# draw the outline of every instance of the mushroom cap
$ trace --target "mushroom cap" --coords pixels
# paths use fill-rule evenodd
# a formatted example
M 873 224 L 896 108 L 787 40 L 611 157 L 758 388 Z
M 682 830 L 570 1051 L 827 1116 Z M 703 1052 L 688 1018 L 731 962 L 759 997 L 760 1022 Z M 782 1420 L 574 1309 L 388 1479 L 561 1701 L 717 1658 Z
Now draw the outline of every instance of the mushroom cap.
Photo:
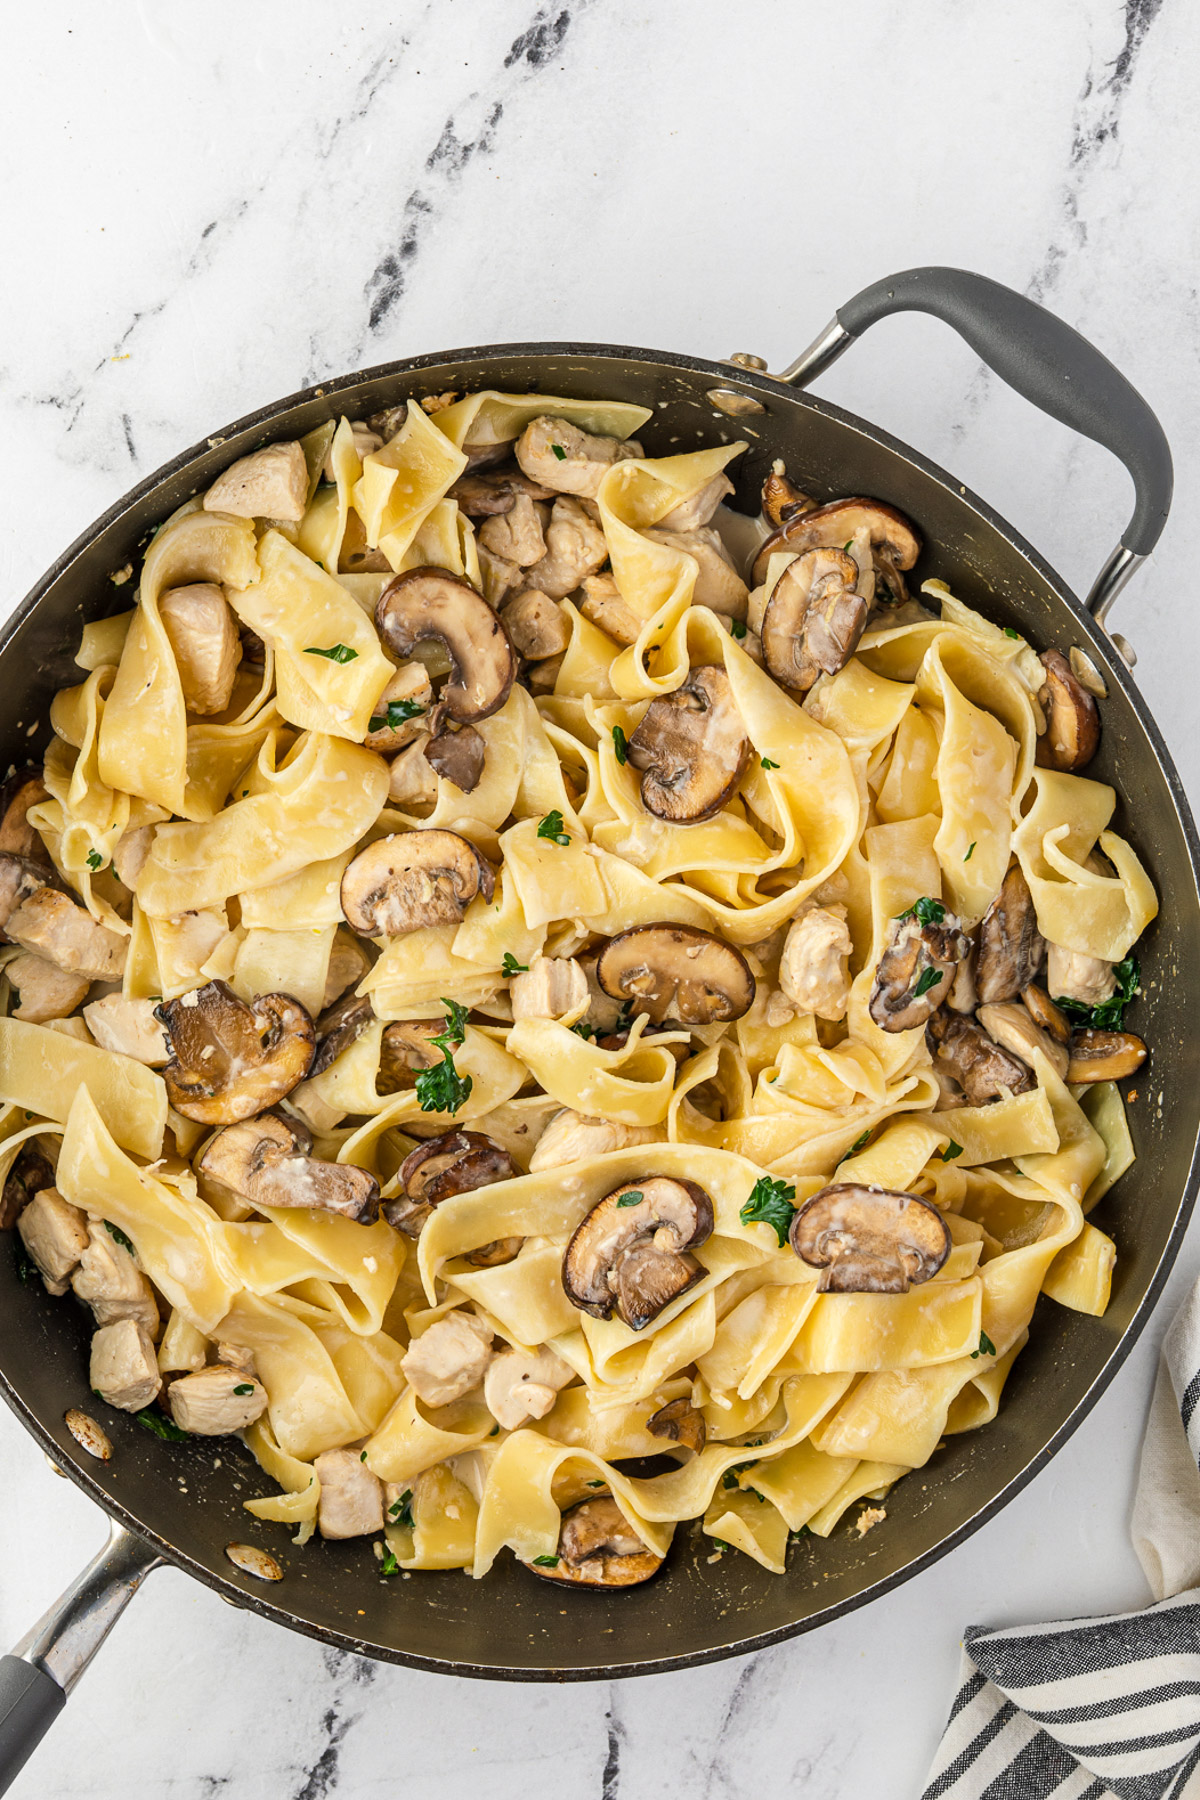
M 677 689 L 652 701 L 628 741 L 627 761 L 642 773 L 641 792 L 643 803 L 654 815 L 675 823 L 696 822 L 713 817 L 734 793 L 749 761 L 751 746 L 725 670 L 716 664 L 692 668 L 686 681 Z
M 1069 1083 L 1091 1083 L 1108 1080 L 1120 1080 L 1134 1073 L 1147 1058 L 1148 1048 L 1144 1041 L 1133 1033 L 1089 1028 L 1073 1032 L 1070 1042 L 1070 1059 L 1066 1077 Z
M 761 508 L 764 518 L 772 527 L 777 529 L 798 515 L 815 509 L 817 503 L 788 477 L 782 463 L 778 460 L 764 479 L 761 497 Z
M 1066 1079 L 1069 1063 L 1068 1047 L 1037 1024 L 1028 1009 L 1018 1001 L 983 1003 L 976 1013 L 977 1022 L 993 1041 L 1033 1069 L 1035 1051 L 1043 1054 L 1060 1079 Z
M 312 1135 L 299 1119 L 274 1112 L 265 1113 L 218 1130 L 207 1144 L 196 1165 L 198 1172 L 249 1198 L 253 1197 L 248 1185 L 268 1165 L 297 1154 L 306 1154 L 312 1147 Z
M 1021 999 L 1034 1022 L 1060 1045 L 1069 1046 L 1072 1026 L 1065 1013 L 1055 1003 L 1043 987 L 1035 983 L 1031 983 L 1021 990 Z
M 197 1171 L 229 1188 L 258 1207 L 299 1208 L 329 1212 L 364 1223 L 374 1223 L 379 1213 L 379 1183 L 369 1171 L 356 1165 L 332 1162 L 310 1156 L 312 1137 L 299 1120 L 269 1112 L 219 1130 L 198 1160 Z
M 505 1147 L 481 1132 L 452 1130 L 419 1144 L 405 1159 L 398 1172 L 402 1193 L 385 1204 L 384 1213 L 389 1223 L 411 1237 L 417 1237 L 433 1209 L 447 1198 L 514 1177 L 518 1171 Z
M 753 1003 L 757 986 L 749 964 L 739 951 L 714 934 L 693 927 L 663 921 L 634 927 L 613 936 L 600 952 L 595 970 L 600 987 L 612 998 L 630 1003 L 635 1015 L 646 1015 L 654 1025 L 669 1019 L 690 1025 L 729 1021 L 742 1017 Z
M 663 1561 L 633 1531 L 611 1495 L 602 1494 L 578 1503 L 563 1512 L 558 1545 L 558 1562 L 552 1566 L 539 1566 L 532 1561 L 526 1564 L 537 1576 L 560 1584 L 596 1588 L 626 1587 L 638 1584 L 656 1573 Z
M 417 1072 L 434 1066 L 441 1060 L 442 1050 L 431 1041 L 445 1031 L 445 1017 L 430 1019 L 395 1021 L 386 1026 L 381 1037 L 380 1060 L 376 1078 L 376 1091 L 383 1096 L 414 1088 Z
M 307 1075 L 314 1055 L 315 1030 L 309 1013 L 292 996 L 280 993 L 261 995 L 248 1005 L 224 981 L 211 981 L 204 986 L 159 1006 L 155 1013 L 167 1032 L 172 1057 L 162 1071 L 171 1104 L 185 1117 L 206 1124 L 231 1124 L 251 1117 L 278 1103 Z
M 685 1396 L 660 1407 L 647 1421 L 646 1428 L 651 1435 L 674 1441 L 697 1453 L 705 1447 L 707 1432 L 704 1416 Z
M 796 1211 L 788 1234 L 793 1249 L 800 1259 L 823 1270 L 820 1289 L 832 1292 L 900 1293 L 931 1278 L 943 1266 L 951 1247 L 950 1234 L 937 1207 L 910 1193 L 854 1183 L 838 1183 L 821 1190 Z
M 981 1003 L 993 1003 L 1012 1000 L 1034 981 L 1044 959 L 1046 945 L 1039 931 L 1033 898 L 1020 864 L 1015 862 L 1005 876 L 999 892 L 984 916 L 979 929 L 979 950 L 976 971 L 976 988 Z
M 425 759 L 438 775 L 452 782 L 464 793 L 473 792 L 482 776 L 485 758 L 485 746 L 483 738 L 470 725 L 456 730 L 445 728 L 429 739 L 424 748 Z
M 885 546 L 894 565 L 903 570 L 911 569 L 921 551 L 921 539 L 909 520 L 895 508 L 880 500 L 858 496 L 841 499 L 792 516 L 784 521 L 760 546 L 753 568 L 753 582 L 759 586 L 765 579 L 770 554 L 780 550 L 806 551 L 815 547 L 840 547 L 864 528 L 869 530 L 872 547 Z
M 642 1329 L 672 1301 L 702 1278 L 705 1269 L 686 1252 L 706 1241 L 714 1228 L 714 1208 L 708 1193 L 693 1181 L 648 1175 L 627 1181 L 596 1204 L 580 1223 L 567 1246 L 562 1265 L 562 1286 L 572 1304 L 592 1317 L 607 1319 L 615 1312 L 632 1330 Z
M 408 659 L 417 643 L 433 639 L 442 642 L 451 660 L 451 677 L 441 692 L 441 703 L 460 724 L 483 719 L 498 711 L 508 697 L 518 670 L 517 657 L 501 620 L 475 588 L 464 579 L 437 567 L 423 566 L 399 575 L 383 590 L 376 607 L 376 624 L 383 642 L 399 660 Z
M 995 1042 L 978 1022 L 942 1009 L 932 1015 L 926 1027 L 927 1043 L 935 1060 L 958 1082 L 971 1106 L 990 1104 L 1004 1097 L 1029 1091 L 1037 1085 L 1033 1072 L 1019 1057 Z
M 1061 652 L 1051 649 L 1041 653 L 1040 659 L 1046 671 L 1046 681 L 1038 696 L 1048 712 L 1047 730 L 1037 743 L 1036 761 L 1041 766 L 1069 773 L 1084 767 L 1097 752 L 1101 733 L 1101 722 L 1096 700 L 1082 684 Z
M 510 512 L 520 496 L 525 494 L 533 501 L 551 501 L 557 497 L 555 491 L 542 486 L 524 474 L 514 460 L 505 460 L 512 442 L 489 447 L 448 490 L 447 497 L 455 501 L 461 512 L 473 519 L 502 515 Z M 482 458 L 485 454 L 502 466 L 489 468 Z M 486 467 L 487 473 L 479 472 Z
M 882 1029 L 892 1033 L 915 1029 L 925 1024 L 948 996 L 960 962 L 969 955 L 970 944 L 953 915 L 947 912 L 942 923 L 921 924 L 917 917 L 897 918 L 890 921 L 889 938 L 879 962 L 869 1001 L 870 1018 Z
M 494 869 L 469 840 L 452 832 L 436 828 L 418 828 L 376 840 L 351 860 L 341 879 L 340 900 L 348 925 L 361 935 L 395 937 L 425 927 L 459 923 L 477 892 L 490 900 L 494 891 Z
M 313 1077 L 322 1073 L 350 1047 L 375 1020 L 376 1015 L 369 997 L 361 998 L 351 991 L 321 1013 L 317 1023 L 317 1049 L 308 1074 Z
M 785 687 L 807 693 L 821 674 L 836 674 L 850 658 L 861 637 L 869 611 L 867 599 L 855 591 L 860 572 L 854 558 L 841 549 L 818 547 L 801 553 L 781 574 L 764 609 L 761 630 L 762 652 L 769 672 Z

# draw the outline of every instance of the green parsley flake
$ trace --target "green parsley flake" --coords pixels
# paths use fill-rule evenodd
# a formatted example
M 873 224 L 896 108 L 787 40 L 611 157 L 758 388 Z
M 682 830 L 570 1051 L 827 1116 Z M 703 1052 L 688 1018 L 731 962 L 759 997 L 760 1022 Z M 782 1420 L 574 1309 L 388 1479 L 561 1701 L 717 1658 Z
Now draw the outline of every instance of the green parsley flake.
M 421 716 L 426 710 L 423 704 L 414 700 L 402 699 L 388 702 L 386 714 L 374 716 L 369 720 L 369 731 L 376 732 L 386 729 L 397 730 L 405 723 L 416 717 Z
M 500 1429 L 499 1424 L 495 1424 L 489 1433 L 489 1437 L 494 1437 L 498 1434 Z
M 977 841 L 972 841 L 963 859 L 964 863 L 971 860 Z
M 519 973 L 528 971 L 529 965 L 520 964 L 511 952 L 505 952 L 502 961 L 502 975 L 507 978 L 511 978 Z
M 619 1197 L 616 1202 L 616 1208 L 621 1209 L 630 1208 L 642 1202 L 644 1196 L 641 1190 L 630 1190 Z
M 556 809 L 546 815 L 538 825 L 536 834 L 539 839 L 551 841 L 562 847 L 569 846 L 571 841 L 569 834 L 565 831 L 563 816 L 560 810 Z
M 795 1185 L 781 1179 L 764 1176 L 756 1182 L 749 1197 L 740 1210 L 739 1216 L 743 1224 L 760 1222 L 770 1225 L 775 1230 L 780 1248 L 786 1243 L 793 1218 L 798 1209 L 792 1204 L 796 1195 Z
M 761 759 L 761 767 L 765 770 L 774 770 L 780 768 L 780 764 L 764 756 Z
M 133 1414 L 134 1419 L 147 1431 L 165 1441 L 185 1441 L 189 1434 L 160 1412 L 147 1408 Z
M 358 658 L 358 652 L 354 649 L 341 643 L 328 648 L 312 646 L 305 647 L 305 653 L 315 655 L 340 664 L 346 664 Z
M 14 1239 L 14 1256 L 17 1278 L 22 1285 L 27 1284 L 37 1273 L 35 1266 L 25 1251 L 22 1243 L 18 1239 Z
M 1113 975 L 1116 982 L 1116 992 L 1109 998 L 1092 1007 L 1066 997 L 1054 996 L 1055 1003 L 1074 1025 L 1083 1028 L 1118 1031 L 1123 1028 L 1125 1010 L 1140 991 L 1140 967 L 1136 957 L 1130 956 L 1113 966 Z
M 427 1112 L 444 1112 L 453 1115 L 465 1104 L 473 1089 L 472 1076 L 459 1076 L 451 1052 L 447 1049 L 443 1055 L 443 1061 L 431 1068 L 417 1071 L 415 1089 L 421 1110 Z
M 747 634 L 747 628 L 745 623 L 736 619 L 732 619 L 730 626 L 730 634 L 736 640 L 744 640 Z
M 952 1139 L 941 1153 L 941 1160 L 946 1163 L 956 1159 L 963 1154 L 963 1146 Z
M 602 1479 L 595 1479 L 587 1481 L 587 1485 L 591 1488 L 603 1488 L 606 1484 Z
M 1004 628 L 1004 634 L 1009 638 L 1015 640 L 1019 639 L 1020 633 L 1014 628 L 1010 626 Z
M 859 1135 L 851 1146 L 849 1154 L 854 1155 L 860 1152 L 866 1145 L 870 1138 L 872 1128 L 868 1127 Z
M 464 1042 L 468 1008 L 443 996 L 441 1001 L 447 1010 L 443 1031 L 430 1040 L 433 1045 L 444 1051 L 449 1052 Z
M 582 1018 L 570 1027 L 571 1031 L 588 1042 L 596 1036 L 595 1028 Z
M 407 1488 L 398 1499 L 392 1503 L 388 1510 L 389 1519 L 401 1527 L 412 1528 L 414 1523 L 411 1510 L 412 1490 Z
M 98 871 L 104 867 L 104 859 L 101 854 L 93 850 L 88 855 L 86 859 L 88 868 L 94 872 Z
M 105 1220 L 106 1228 L 115 1241 L 130 1253 L 134 1254 L 134 1246 L 131 1240 L 120 1228 Z
M 627 751 L 628 741 L 626 735 L 621 727 L 617 725 L 612 728 L 612 736 L 616 760 L 620 766 L 625 766 L 627 761 Z
M 902 922 L 914 916 L 922 926 L 943 923 L 945 916 L 945 907 L 942 903 L 927 896 L 923 896 L 900 914 L 895 916 L 898 922 Z
M 550 447 L 556 458 L 561 461 L 566 460 L 567 453 L 564 447 L 558 444 L 552 444 Z
M 401 1566 L 394 1553 L 391 1549 L 387 1549 L 380 1560 L 380 1572 L 383 1577 L 391 1577 L 401 1572 Z
M 918 1000 L 943 981 L 943 972 L 934 968 L 926 968 L 921 974 L 913 990 L 913 998 Z
M 365 1463 L 367 1460 L 367 1452 L 365 1449 L 360 1452 L 360 1462 Z
M 533 1565 L 541 1567 L 556 1567 L 561 1559 L 556 1555 L 542 1555 L 532 1559 Z
M 235 1396 L 246 1396 L 254 1393 L 254 1383 L 243 1383 L 235 1386 L 232 1391 Z
M 971 1359 L 973 1360 L 981 1356 L 989 1356 L 993 1357 L 997 1354 L 995 1346 L 985 1333 L 981 1332 L 979 1346 L 976 1352 L 971 1353 Z

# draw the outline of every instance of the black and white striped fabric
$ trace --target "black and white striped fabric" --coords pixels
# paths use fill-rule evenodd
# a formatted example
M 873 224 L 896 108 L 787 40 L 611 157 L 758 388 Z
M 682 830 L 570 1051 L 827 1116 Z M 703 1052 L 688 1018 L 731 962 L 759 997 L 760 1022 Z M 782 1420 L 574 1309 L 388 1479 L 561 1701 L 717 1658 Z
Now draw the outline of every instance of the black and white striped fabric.
M 973 1627 L 966 1632 L 958 1692 L 921 1800 L 1200 1800 L 1200 1283 L 1196 1284 L 1166 1336 L 1144 1445 L 1132 1528 L 1134 1544 L 1157 1603 L 1142 1611 L 1108 1617 L 996 1629 Z

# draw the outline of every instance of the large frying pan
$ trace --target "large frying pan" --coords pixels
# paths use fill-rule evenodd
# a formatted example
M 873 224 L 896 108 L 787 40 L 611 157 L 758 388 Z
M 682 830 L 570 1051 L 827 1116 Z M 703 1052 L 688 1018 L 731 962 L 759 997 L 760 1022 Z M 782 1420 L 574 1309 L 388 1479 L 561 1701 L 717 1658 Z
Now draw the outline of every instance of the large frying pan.
M 642 437 L 652 455 L 747 437 L 736 503 L 750 512 L 773 456 L 818 497 L 863 493 L 891 500 L 918 523 L 927 547 L 916 577 L 939 574 L 996 620 L 1018 626 L 1037 646 L 1084 646 L 1107 680 L 1102 751 L 1089 773 L 1113 782 L 1123 797 L 1116 821 L 1150 868 L 1164 906 L 1142 952 L 1154 999 L 1146 1021 L 1157 1102 L 1131 1109 L 1138 1161 L 1095 1215 L 1119 1246 L 1112 1302 L 1103 1319 L 1082 1317 L 1043 1299 L 995 1424 L 947 1441 L 918 1481 L 901 1483 L 889 1500 L 887 1529 L 798 1546 L 782 1579 L 739 1555 L 710 1565 L 694 1528 L 681 1528 L 664 1574 L 643 1589 L 573 1596 L 571 1606 L 509 1559 L 478 1584 L 455 1572 L 383 1582 L 368 1541 L 291 1546 L 279 1528 L 252 1520 L 239 1501 L 271 1486 L 235 1440 L 223 1446 L 219 1470 L 204 1446 L 158 1442 L 125 1415 L 104 1412 L 116 1453 L 107 1465 L 87 1460 L 63 1425 L 64 1410 L 86 1401 L 87 1322 L 82 1311 L 18 1283 L 9 1255 L 0 1255 L 0 1388 L 50 1458 L 107 1511 L 114 1523 L 110 1545 L 0 1668 L 0 1791 L 29 1753 L 127 1600 L 160 1558 L 175 1563 L 241 1606 L 349 1651 L 437 1671 L 520 1680 L 584 1679 L 645 1673 L 755 1650 L 849 1612 L 928 1566 L 992 1516 L 1054 1456 L 1109 1382 L 1148 1318 L 1179 1245 L 1194 1200 L 1200 919 L 1196 833 L 1178 777 L 1156 726 L 1100 620 L 1120 584 L 1155 544 L 1170 504 L 1172 463 L 1162 432 L 1143 400 L 1096 350 L 1047 312 L 984 277 L 924 268 L 865 289 L 783 376 L 649 350 L 566 344 L 494 346 L 398 362 L 305 391 L 244 419 L 168 464 L 100 519 L 39 582 L 0 639 L 0 759 L 24 762 L 48 734 L 44 724 L 55 689 L 79 679 L 71 657 L 82 622 L 129 604 L 109 575 L 137 556 L 147 532 L 236 458 L 275 438 L 294 438 L 344 411 L 356 418 L 428 391 L 494 388 L 637 401 L 655 409 Z M 928 311 L 953 324 L 999 375 L 1045 410 L 1114 451 L 1131 470 L 1137 497 L 1134 519 L 1084 607 L 1024 539 L 948 474 L 859 418 L 797 391 L 875 321 L 904 308 Z M 283 1581 L 267 1588 L 235 1569 L 223 1552 L 232 1539 L 268 1545 L 286 1565 Z

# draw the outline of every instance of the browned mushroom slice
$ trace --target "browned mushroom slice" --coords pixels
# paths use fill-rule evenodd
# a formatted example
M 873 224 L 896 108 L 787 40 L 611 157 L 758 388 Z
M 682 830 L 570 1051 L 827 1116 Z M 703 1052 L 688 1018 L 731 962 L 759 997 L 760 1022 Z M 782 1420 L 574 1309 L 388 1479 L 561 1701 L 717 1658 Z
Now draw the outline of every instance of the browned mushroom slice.
M 1134 1073 L 1146 1059 L 1149 1049 L 1142 1039 L 1129 1032 L 1094 1029 L 1082 1029 L 1073 1033 L 1070 1042 L 1070 1058 L 1066 1076 L 1068 1083 L 1079 1084 L 1120 1080 Z
M 647 1430 L 652 1435 L 676 1442 L 698 1454 L 705 1446 L 707 1433 L 704 1415 L 684 1396 L 668 1403 L 656 1411 L 647 1421 Z
M 258 1207 L 299 1208 L 333 1213 L 363 1223 L 374 1223 L 379 1213 L 379 1183 L 369 1171 L 355 1165 L 330 1162 L 310 1156 L 311 1137 L 299 1121 L 268 1113 L 227 1127 L 215 1134 L 196 1165 L 198 1172 Z
M 784 571 L 776 583 L 762 617 L 761 640 L 767 669 L 783 686 L 806 693 L 822 673 L 834 674 L 847 664 L 861 637 L 870 608 L 865 598 L 854 590 L 860 574 L 854 558 L 841 549 L 815 548 L 799 555 Z
M 909 520 L 896 509 L 881 501 L 864 497 L 850 497 L 829 503 L 785 520 L 760 546 L 753 568 L 753 582 L 760 585 L 765 579 L 768 561 L 772 553 L 781 550 L 804 552 L 817 547 L 840 547 L 865 529 L 869 531 L 872 550 L 875 555 L 883 548 L 898 569 L 907 570 L 913 566 L 921 550 L 921 540 Z
M 35 1140 L 28 1140 L 20 1149 L 0 1191 L 0 1231 L 12 1228 L 27 1204 L 40 1192 L 54 1187 L 55 1175 L 53 1167 Z
M 927 1043 L 938 1064 L 959 1083 L 970 1106 L 980 1106 L 1031 1090 L 1037 1085 L 1033 1073 L 1025 1063 L 991 1039 L 979 1024 L 943 1009 L 933 1015 L 927 1026 Z
M 1036 758 L 1038 765 L 1066 772 L 1078 771 L 1090 761 L 1098 749 L 1101 731 L 1100 715 L 1095 699 L 1082 685 L 1061 652 L 1051 649 L 1041 653 L 1040 659 L 1046 671 L 1046 682 L 1038 695 L 1047 713 L 1047 731 L 1038 739 Z
M 936 1206 L 912 1194 L 852 1183 L 840 1183 L 822 1189 L 796 1211 L 789 1233 L 792 1248 L 802 1260 L 823 1270 L 819 1287 L 828 1292 L 901 1293 L 932 1278 L 946 1261 L 951 1245 L 948 1229 Z
M 389 1223 L 409 1237 L 417 1238 L 434 1208 L 448 1197 L 513 1178 L 518 1172 L 507 1150 L 483 1133 L 455 1129 L 418 1145 L 401 1164 L 398 1177 L 403 1193 L 384 1203 L 384 1214 Z
M 1034 980 L 1044 960 L 1046 945 L 1038 929 L 1035 907 L 1029 887 L 1020 865 L 1014 862 L 980 925 L 976 984 L 980 1002 L 991 1003 L 1012 1000 Z
M 413 830 L 376 840 L 350 862 L 343 875 L 339 897 L 349 926 L 361 935 L 395 937 L 425 927 L 459 923 L 477 892 L 489 901 L 494 891 L 494 869 L 468 840 L 452 832 L 433 828 Z
M 316 1023 L 317 1049 L 308 1074 L 313 1077 L 325 1072 L 374 1022 L 376 1017 L 370 998 L 361 998 L 351 992 L 323 1012 Z
M 479 472 L 483 465 L 477 464 L 458 479 L 448 491 L 447 497 L 455 501 L 462 512 L 472 519 L 492 517 L 509 513 L 520 496 L 524 495 L 535 501 L 553 501 L 557 491 L 542 486 L 525 475 L 514 461 L 503 461 L 511 445 L 488 446 L 488 451 L 497 452 L 502 466 L 488 469 L 486 473 Z
M 376 1079 L 377 1093 L 385 1095 L 413 1089 L 418 1071 L 432 1067 L 441 1060 L 442 1052 L 431 1040 L 445 1031 L 445 1018 L 393 1022 L 385 1027 L 381 1040 L 380 1061 Z
M 1071 1025 L 1065 1013 L 1052 1000 L 1044 988 L 1035 983 L 1031 983 L 1021 991 L 1021 998 L 1035 1024 L 1059 1044 L 1065 1046 L 1069 1045 L 1071 1036 Z
M 0 852 L 0 929 L 6 927 L 9 920 L 31 895 L 47 884 L 61 888 L 61 882 L 57 875 L 45 866 L 26 856 L 11 852 Z
M 424 565 L 398 576 L 384 589 L 376 606 L 376 624 L 383 642 L 398 659 L 408 659 L 419 642 L 440 641 L 451 659 L 451 675 L 441 694 L 441 703 L 460 724 L 480 720 L 498 711 L 508 697 L 517 672 L 517 658 L 501 620 L 470 583 L 442 569 Z
M 610 938 L 597 959 L 596 974 L 600 986 L 610 997 L 629 1004 L 634 1016 L 645 1015 L 655 1025 L 669 1019 L 689 1025 L 730 1021 L 741 1017 L 752 1006 L 756 989 L 755 979 L 743 954 L 715 935 L 698 928 L 664 922 L 633 927 Z
M 778 528 L 800 514 L 814 510 L 817 503 L 788 477 L 781 459 L 777 458 L 763 483 L 761 502 L 763 516 L 772 527 Z
M 1042 1053 L 1061 1080 L 1066 1077 L 1069 1061 L 1069 1049 L 1049 1032 L 1041 1029 L 1022 1003 L 1010 1001 L 981 1005 L 976 1015 L 978 1023 L 994 1042 L 1028 1065 L 1034 1068 L 1033 1051 Z
M 692 1181 L 655 1176 L 631 1179 L 595 1205 L 572 1235 L 561 1266 L 563 1289 L 573 1305 L 591 1316 L 607 1320 L 615 1312 L 633 1331 L 643 1329 L 669 1304 L 703 1278 L 704 1267 L 687 1253 L 707 1240 L 715 1223 L 712 1201 L 704 1189 Z
M 464 793 L 471 793 L 478 784 L 483 772 L 485 757 L 485 741 L 471 726 L 454 729 L 446 727 L 428 741 L 424 748 L 425 759 L 439 776 L 451 781 Z
M 888 940 L 879 962 L 869 1001 L 870 1016 L 883 1030 L 894 1033 L 914 1029 L 925 1024 L 948 996 L 960 962 L 970 954 L 970 944 L 954 916 L 938 906 L 942 918 L 925 923 L 914 913 L 891 920 Z
M 250 1005 L 240 999 L 224 981 L 215 981 L 160 1006 L 156 1013 L 167 1032 L 172 1056 L 163 1071 L 171 1104 L 187 1118 L 213 1125 L 237 1123 L 277 1104 L 306 1076 L 313 1058 L 315 1034 L 311 1016 L 292 996 L 277 993 L 258 996 Z
M 630 1527 L 611 1495 L 600 1495 L 574 1505 L 563 1513 L 556 1557 L 540 1558 L 526 1564 L 536 1575 L 559 1584 L 595 1588 L 623 1588 L 641 1583 L 656 1573 L 663 1562 Z
M 723 667 L 705 665 L 693 668 L 681 687 L 652 701 L 628 741 L 627 761 L 642 773 L 641 794 L 644 806 L 657 816 L 672 822 L 696 822 L 713 817 L 734 793 L 748 763 L 752 747 Z
M 41 863 L 49 860 L 42 838 L 28 820 L 27 813 L 32 806 L 45 802 L 49 797 L 43 778 L 43 768 L 39 765 L 18 769 L 9 777 L 0 790 L 0 852 L 9 853 Z

